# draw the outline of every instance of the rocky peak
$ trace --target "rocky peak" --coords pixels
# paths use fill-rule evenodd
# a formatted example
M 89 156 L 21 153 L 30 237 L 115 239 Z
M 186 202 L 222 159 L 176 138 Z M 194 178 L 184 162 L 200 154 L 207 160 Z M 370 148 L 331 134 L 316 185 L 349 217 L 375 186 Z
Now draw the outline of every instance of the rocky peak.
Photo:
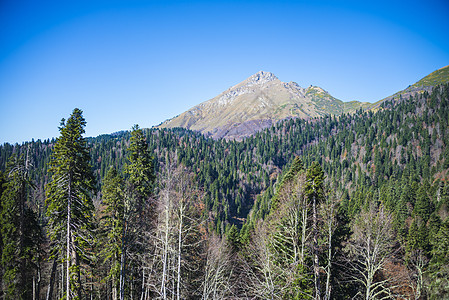
M 259 71 L 259 72 L 253 75 L 247 79 L 247 83 L 250 84 L 263 84 L 271 81 L 278 80 L 278 79 L 273 73 L 269 72 Z
M 310 92 L 315 93 L 328 94 L 328 92 L 323 89 L 322 88 L 317 86 L 312 86 L 311 84 L 311 86 L 307 88 L 306 92 L 308 93 Z
M 230 104 L 239 96 L 246 94 L 254 93 L 255 90 L 265 87 L 264 84 L 275 81 L 280 81 L 273 73 L 269 72 L 259 71 L 259 72 L 251 76 L 243 82 L 237 85 L 230 88 L 226 91 L 221 94 L 216 102 L 220 106 L 225 106 Z

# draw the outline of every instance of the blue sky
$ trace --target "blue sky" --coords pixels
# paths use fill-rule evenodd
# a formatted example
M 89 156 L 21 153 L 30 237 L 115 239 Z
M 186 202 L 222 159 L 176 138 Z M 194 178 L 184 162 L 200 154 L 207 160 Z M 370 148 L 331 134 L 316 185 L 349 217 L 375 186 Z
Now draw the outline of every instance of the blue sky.
M 374 102 L 405 88 L 431 72 L 449 64 L 449 0 L 405 1 L 171 1 L 94 1 L 47 1 L 1 0 L 0 8 L 0 143 L 11 143 L 56 137 L 60 120 L 68 117 L 75 106 L 82 109 L 87 122 L 86 137 L 130 129 L 134 123 L 146 128 L 153 126 L 215 96 L 260 70 L 273 72 L 281 81 L 295 81 L 301 86 L 318 85 L 343 101 L 356 100 Z

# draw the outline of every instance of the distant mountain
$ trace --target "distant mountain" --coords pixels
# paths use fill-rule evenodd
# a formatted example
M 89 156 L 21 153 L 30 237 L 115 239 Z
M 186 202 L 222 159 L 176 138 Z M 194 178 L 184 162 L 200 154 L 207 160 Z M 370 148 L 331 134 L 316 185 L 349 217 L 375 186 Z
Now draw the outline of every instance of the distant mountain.
M 214 98 L 202 103 L 175 117 L 162 123 L 159 127 L 164 128 L 181 127 L 197 131 L 214 138 L 224 138 L 239 139 L 253 134 L 258 131 L 271 126 L 281 120 L 291 118 L 300 118 L 305 119 L 332 114 L 337 115 L 347 112 L 352 112 L 359 108 L 366 108 L 370 103 L 352 102 L 344 102 L 332 96 L 322 88 L 315 86 L 303 88 L 294 82 L 285 83 L 279 80 L 273 73 L 260 71 L 242 82 L 230 88 Z
M 370 107 L 374 109 L 379 107 L 383 102 L 388 101 L 394 99 L 408 99 L 409 97 L 419 93 L 423 93 L 424 91 L 429 92 L 437 85 L 442 84 L 449 83 L 449 65 L 448 65 L 433 72 L 423 78 L 417 82 L 409 86 L 405 89 L 398 92 L 375 103 Z

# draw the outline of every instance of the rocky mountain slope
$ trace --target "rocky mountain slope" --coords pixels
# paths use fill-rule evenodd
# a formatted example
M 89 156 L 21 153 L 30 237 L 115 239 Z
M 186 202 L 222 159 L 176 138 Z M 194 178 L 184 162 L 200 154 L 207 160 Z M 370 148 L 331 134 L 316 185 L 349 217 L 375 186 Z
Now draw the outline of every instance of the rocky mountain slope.
M 300 118 L 305 119 L 332 114 L 337 115 L 347 112 L 352 112 L 361 107 L 368 107 L 369 103 L 351 102 L 344 102 L 335 98 L 322 88 L 314 86 L 303 88 L 294 82 L 285 83 L 281 81 L 273 74 L 269 72 L 260 71 L 242 82 L 230 88 L 214 98 L 200 104 L 160 125 L 161 128 L 168 128 L 181 127 L 197 131 L 215 138 L 240 139 L 268 127 L 281 120 L 289 118 Z

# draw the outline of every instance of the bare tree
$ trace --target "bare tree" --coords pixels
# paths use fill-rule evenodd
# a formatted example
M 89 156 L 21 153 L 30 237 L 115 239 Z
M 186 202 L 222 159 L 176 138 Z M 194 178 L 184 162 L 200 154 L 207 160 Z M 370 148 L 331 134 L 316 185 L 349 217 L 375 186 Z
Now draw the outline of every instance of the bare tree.
M 246 277 L 247 282 L 245 287 L 250 297 L 255 297 L 259 299 L 283 299 L 292 282 L 291 268 L 284 268 L 276 262 L 276 253 L 273 253 L 270 248 L 270 244 L 272 244 L 272 240 L 266 226 L 265 227 L 261 220 L 257 225 L 247 252 L 248 252 L 246 262 L 244 260 Z
M 298 172 L 287 180 L 283 181 L 273 200 L 271 211 L 264 221 L 260 221 L 257 225 L 247 252 L 250 259 L 246 259 L 247 288 L 251 296 L 267 299 L 276 299 L 302 297 L 312 297 L 312 291 L 310 287 L 312 273 L 306 262 L 306 258 L 312 254 L 311 245 L 312 226 L 309 201 L 305 193 L 305 184 L 306 180 L 304 172 Z
M 425 268 L 429 262 L 429 260 L 424 253 L 423 249 L 413 250 L 410 256 L 409 262 L 410 266 L 410 287 L 412 288 L 413 292 L 414 299 L 419 299 L 425 294 L 423 277 Z
M 378 208 L 375 204 L 371 204 L 368 211 L 363 211 L 357 216 L 352 225 L 352 229 L 353 233 L 347 245 L 346 249 L 348 256 L 349 277 L 361 287 L 357 296 L 367 300 L 372 299 L 387 299 L 393 297 L 392 293 L 393 287 L 391 277 L 383 278 L 379 276 L 386 264 L 392 256 L 394 252 L 393 248 L 395 239 L 392 223 L 392 216 L 382 205 Z
M 202 286 L 202 292 L 201 299 L 225 299 L 233 293 L 233 269 L 231 252 L 226 243 L 226 241 L 214 235 L 211 235 L 208 240 L 206 256 L 206 261 Z
M 323 224 L 322 229 L 323 236 L 325 245 L 327 246 L 326 253 L 325 258 L 326 256 L 327 263 L 324 269 L 326 276 L 324 299 L 327 300 L 331 299 L 331 292 L 332 288 L 331 284 L 332 264 L 334 258 L 333 247 L 333 238 L 337 223 L 336 216 L 337 210 L 337 206 L 338 202 L 333 194 L 328 193 L 326 197 L 326 201 L 321 204 L 320 211 L 320 216 Z
M 311 226 L 309 210 L 310 212 L 310 206 L 304 193 L 305 176 L 302 172 L 290 181 L 285 183 L 280 191 L 278 191 L 276 199 L 277 203 L 276 209 L 272 210 L 270 214 L 267 218 L 267 221 L 270 225 L 272 231 L 275 232 L 276 238 L 273 242 L 282 245 L 289 244 L 288 251 L 279 249 L 291 263 L 304 263 L 307 245 L 310 243 Z
M 154 231 L 150 234 L 153 246 L 152 254 L 146 258 L 145 266 L 147 277 L 143 276 L 146 288 L 142 291 L 141 299 L 148 297 L 164 299 L 183 299 L 188 298 L 198 292 L 201 280 L 198 275 L 202 268 L 203 261 L 201 257 L 204 247 L 205 238 L 201 235 L 201 192 L 193 188 L 193 184 L 190 174 L 181 166 L 177 166 L 173 158 L 166 158 L 167 164 L 160 175 L 160 189 L 156 201 L 157 223 Z

